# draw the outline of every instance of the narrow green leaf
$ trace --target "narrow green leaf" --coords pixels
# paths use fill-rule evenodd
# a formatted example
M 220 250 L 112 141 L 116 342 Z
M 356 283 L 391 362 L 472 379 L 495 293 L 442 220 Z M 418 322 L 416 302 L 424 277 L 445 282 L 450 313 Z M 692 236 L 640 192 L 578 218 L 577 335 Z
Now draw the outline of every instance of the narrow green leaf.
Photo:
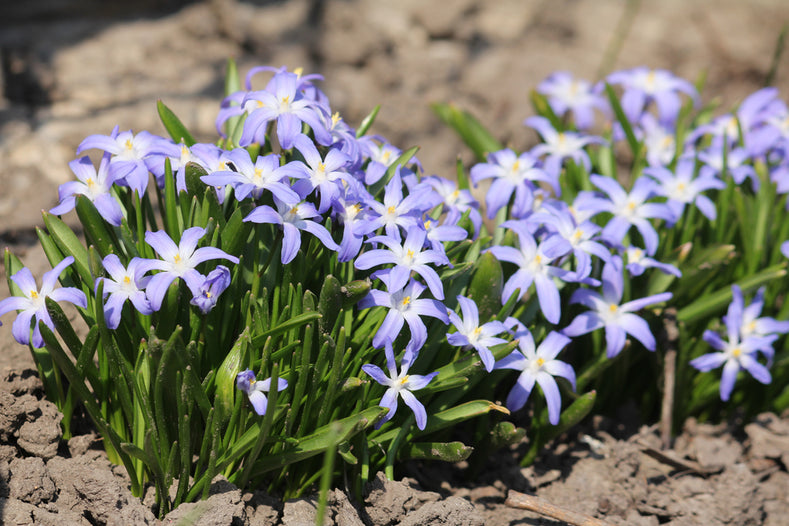
M 441 120 L 455 130 L 466 144 L 475 154 L 479 161 L 484 161 L 488 153 L 500 151 L 503 147 L 487 129 L 475 118 L 469 113 L 456 107 L 454 104 L 443 104 L 437 103 L 430 106 Z
M 168 133 L 176 143 L 183 143 L 189 148 L 197 142 L 176 115 L 160 100 L 157 100 L 157 107 L 158 113 L 163 124 Z
M 503 270 L 500 262 L 492 253 L 486 252 L 476 261 L 467 293 L 468 297 L 474 301 L 478 307 L 480 323 L 488 321 L 498 314 L 501 308 L 501 301 L 503 285 Z
M 65 223 L 55 216 L 45 211 L 43 215 L 44 222 L 52 238 L 58 246 L 63 254 L 73 256 L 75 260 L 74 264 L 80 277 L 85 284 L 93 284 L 93 278 L 90 271 L 89 262 L 88 251 L 73 231 Z
M 381 107 L 380 105 L 376 105 L 373 109 L 362 121 L 359 127 L 356 132 L 356 137 L 359 138 L 365 135 L 374 122 L 379 112 Z
M 627 141 L 634 158 L 638 158 L 640 154 L 641 145 L 636 137 L 630 122 L 626 115 L 614 90 L 610 84 L 605 83 L 605 91 L 612 108 L 613 109 L 617 120 L 623 128 Z

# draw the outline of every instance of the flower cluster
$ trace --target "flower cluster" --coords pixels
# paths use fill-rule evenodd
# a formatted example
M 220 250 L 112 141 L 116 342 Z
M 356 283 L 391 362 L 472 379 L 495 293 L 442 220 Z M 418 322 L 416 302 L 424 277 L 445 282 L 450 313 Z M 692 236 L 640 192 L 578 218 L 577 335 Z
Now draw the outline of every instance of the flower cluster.
M 44 217 L 48 232 L 40 237 L 53 269 L 44 276 L 40 290 L 29 270 L 7 252 L 12 297 L 0 301 L 0 315 L 18 310 L 12 334 L 41 357 L 43 348 L 54 357 L 45 376 L 48 393 L 72 407 L 59 376 L 64 375 L 105 437 L 115 459 L 131 470 L 133 489 L 140 493 L 147 479 L 155 479 L 162 510 L 170 503 L 169 485 L 178 477 L 174 503 L 198 497 L 219 471 L 242 486 L 251 481 L 285 485 L 287 496 L 305 491 L 320 469 L 313 456 L 339 454 L 363 483 L 371 465 L 392 471 L 396 457 L 459 459 L 471 451 L 430 433 L 492 411 L 535 416 L 530 458 L 552 436 L 540 425 L 574 424 L 592 410 L 597 392 L 613 382 L 605 369 L 620 356 L 625 375 L 643 375 L 661 358 L 670 338 L 656 321 L 670 305 L 678 314 L 682 362 L 703 372 L 724 365 L 719 398 L 728 400 L 740 368 L 769 384 L 777 339 L 789 329 L 777 307 L 786 265 L 775 242 L 789 238 L 785 207 L 774 198 L 789 191 L 787 108 L 774 89 L 759 90 L 729 114 L 707 121 L 693 117 L 700 98 L 694 86 L 666 71 L 641 68 L 618 72 L 594 85 L 560 71 L 540 84 L 534 97 L 539 114 L 523 121 L 540 139 L 528 152 L 499 146 L 484 129 L 465 135 L 474 152 L 488 152 L 455 179 L 428 174 L 413 154 L 367 132 L 375 114 L 355 129 L 334 112 L 315 75 L 263 66 L 250 71 L 243 85 L 232 73 L 217 117 L 218 143 L 198 143 L 163 103 L 158 109 L 171 139 L 144 132 L 118 131 L 86 138 L 76 151 L 101 150 L 97 169 L 87 155 L 70 163 L 77 180 L 61 185 L 58 204 Z M 57 302 L 72 302 L 90 328 L 83 342 L 59 313 Z M 86 245 L 57 217 L 75 208 L 83 223 Z M 734 296 L 724 320 L 728 341 L 709 328 L 730 295 Z M 743 295 L 767 282 L 780 283 L 745 306 Z M 465 132 L 480 124 L 457 112 L 449 121 Z M 712 404 L 701 387 L 688 395 L 698 407 Z M 643 382 L 622 383 L 622 391 L 641 393 Z M 275 469 L 291 469 L 289 477 L 266 478 Z M 703 355 L 698 338 L 720 351 Z M 263 74 L 268 77 L 262 89 L 252 87 Z M 400 397 L 411 412 L 397 411 Z M 630 352 L 628 343 L 652 352 Z M 66 355 L 55 332 L 72 352 Z

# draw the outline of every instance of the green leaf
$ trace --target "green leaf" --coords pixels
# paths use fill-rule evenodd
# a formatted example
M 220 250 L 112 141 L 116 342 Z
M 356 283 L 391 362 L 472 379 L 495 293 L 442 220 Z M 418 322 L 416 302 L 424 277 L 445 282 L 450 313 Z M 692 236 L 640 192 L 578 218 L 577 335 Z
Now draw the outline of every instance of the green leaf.
M 612 108 L 613 109 L 617 120 L 621 125 L 626 136 L 627 142 L 634 157 L 638 158 L 640 154 L 641 145 L 636 137 L 630 122 L 626 115 L 614 90 L 609 83 L 605 83 L 605 91 Z
M 356 132 L 356 137 L 359 138 L 365 135 L 374 122 L 379 112 L 381 107 L 380 105 L 376 105 L 373 109 L 362 121 L 359 127 Z
M 250 330 L 247 326 L 239 336 L 217 372 L 216 379 L 216 392 L 215 403 L 217 407 L 221 407 L 220 415 L 224 416 L 228 416 L 234 404 L 234 399 L 236 388 L 236 377 L 248 363 L 248 354 L 247 350 L 250 344 L 261 347 L 262 343 L 254 343 L 250 341 Z
M 488 153 L 500 151 L 503 147 L 487 129 L 475 118 L 469 113 L 463 110 L 458 109 L 454 104 L 445 104 L 437 103 L 430 106 L 441 120 L 451 127 L 459 134 L 461 138 L 474 153 L 479 161 L 484 161 Z
M 65 223 L 55 216 L 47 212 L 43 212 L 43 219 L 48 231 L 64 256 L 71 255 L 74 257 L 75 261 L 74 265 L 80 277 L 85 284 L 93 284 L 93 278 L 90 271 L 88 251 L 73 231 Z M 57 264 L 58 260 L 52 264 Z
M 119 252 L 113 247 L 117 246 L 117 240 L 107 227 L 106 223 L 95 207 L 92 201 L 83 195 L 77 195 L 76 208 L 77 214 L 84 229 L 86 239 L 89 245 L 94 245 L 99 251 L 102 257 L 114 252 Z
M 355 305 L 360 300 L 368 294 L 371 288 L 371 283 L 369 279 L 363 280 L 355 280 L 345 284 L 341 289 L 341 290 L 345 297 L 343 305 L 344 308 L 349 308 Z
M 466 445 L 458 441 L 446 443 L 435 442 L 411 443 L 406 450 L 400 450 L 400 459 L 417 459 L 438 460 L 446 462 L 459 462 L 467 459 L 472 453 L 474 448 Z
M 206 169 L 194 162 L 188 162 L 185 167 L 185 177 L 187 192 L 190 196 L 202 197 L 208 188 L 206 184 L 200 179 L 203 176 L 207 175 Z
M 479 312 L 479 319 L 481 324 L 492 319 L 500 310 L 503 285 L 503 270 L 500 262 L 492 253 L 486 252 L 480 256 L 474 265 L 474 271 L 467 292 L 468 297 L 476 302 Z
M 427 434 L 456 425 L 461 422 L 494 411 L 509 415 L 510 411 L 504 407 L 487 400 L 475 400 L 464 403 L 429 416 L 427 424 L 424 430 L 417 434 Z
M 275 327 L 263 333 L 254 336 L 252 340 L 252 344 L 254 347 L 258 347 L 262 346 L 266 338 L 275 336 L 292 329 L 298 328 L 314 320 L 321 318 L 321 314 L 317 312 L 305 312 L 303 314 L 289 318 Z
M 327 275 L 323 283 L 320 294 L 318 306 L 318 312 L 323 316 L 319 321 L 319 328 L 322 333 L 326 334 L 330 334 L 342 309 L 343 303 L 342 288 L 338 279 L 331 275 Z
M 703 318 L 711 317 L 723 309 L 730 302 L 732 297 L 731 286 L 727 286 L 712 293 L 705 295 L 678 311 L 677 316 L 678 321 L 688 323 Z M 758 273 L 736 282 L 745 294 L 758 287 L 774 280 L 782 279 L 788 274 L 783 263 L 768 268 Z
M 157 109 L 161 120 L 168 133 L 176 143 L 183 143 L 189 148 L 197 142 L 176 115 L 159 99 L 157 102 Z
M 297 445 L 276 455 L 261 458 L 256 465 L 253 473 L 253 477 L 272 470 L 278 469 L 298 461 L 306 459 L 322 453 L 334 443 L 347 441 L 356 434 L 373 425 L 384 416 L 388 409 L 376 406 L 357 414 L 331 423 L 320 428 L 314 433 L 298 441 Z M 249 433 L 248 432 L 237 442 L 237 446 L 242 447 Z M 231 459 L 235 455 L 232 450 L 226 458 Z

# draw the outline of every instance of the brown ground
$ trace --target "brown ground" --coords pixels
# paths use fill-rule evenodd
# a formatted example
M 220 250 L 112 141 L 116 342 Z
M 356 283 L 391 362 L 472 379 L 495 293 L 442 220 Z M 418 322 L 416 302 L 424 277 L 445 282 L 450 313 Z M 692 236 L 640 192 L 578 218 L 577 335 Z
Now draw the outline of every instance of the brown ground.
M 428 102 L 452 101 L 474 113 L 504 141 L 522 149 L 535 138 L 520 124 L 530 113 L 527 94 L 550 72 L 563 68 L 589 80 L 611 70 L 639 65 L 670 69 L 690 79 L 707 73 L 706 101 L 718 97 L 729 106 L 763 85 L 781 27 L 789 21 L 789 5 L 783 0 L 666 0 L 659 2 L 611 0 L 430 0 L 232 1 L 147 0 L 114 5 L 100 0 L 35 1 L 0 5 L 0 238 L 40 276 L 48 267 L 36 242 L 34 227 L 41 224 L 40 211 L 56 204 L 58 184 L 71 178 L 67 165 L 81 139 L 92 133 L 107 133 L 114 127 L 163 133 L 155 112 L 155 99 L 162 98 L 201 139 L 212 140 L 226 57 L 235 56 L 243 73 L 256 64 L 299 66 L 327 77 L 323 85 L 333 104 L 353 126 L 379 102 L 383 107 L 373 129 L 403 148 L 419 144 L 426 172 L 451 175 L 457 154 L 471 159 L 457 138 L 429 111 Z M 557 504 L 623 524 L 780 524 L 787 513 L 789 422 L 768 416 L 734 435 L 725 429 L 689 425 L 673 453 L 706 466 L 726 466 L 716 474 L 671 475 L 666 464 L 647 458 L 633 441 L 614 443 L 599 425 L 587 429 L 596 450 L 584 442 L 560 444 L 533 470 L 520 471 L 507 457 L 475 487 L 451 472 L 436 493 L 409 493 L 404 504 L 391 504 L 390 520 L 429 525 L 429 513 L 456 524 L 558 524 L 502 505 L 506 489 L 535 491 Z M 122 488 L 122 478 L 93 468 L 104 461 L 98 451 L 71 444 L 49 461 L 51 442 L 35 445 L 56 427 L 49 406 L 0 391 L 0 483 L 14 476 L 0 488 L 0 514 L 20 510 L 20 524 L 35 523 L 111 523 L 121 515 L 99 504 L 120 491 L 102 492 L 112 482 Z M 28 350 L 12 341 L 10 315 L 0 329 L 0 371 L 32 366 Z M 310 503 L 258 512 L 235 491 L 223 491 L 228 504 L 210 509 L 244 509 L 252 524 L 262 524 L 265 513 L 296 525 L 289 513 Z M 150 515 L 129 497 L 120 497 L 129 514 L 118 523 L 134 523 Z M 789 95 L 789 49 L 774 80 L 785 100 Z M 68 486 L 80 478 L 93 480 L 94 494 Z M 395 499 L 403 484 L 388 483 L 381 499 Z M 336 523 L 359 524 L 339 520 L 347 506 L 337 505 Z M 367 513 L 361 515 L 367 523 L 384 523 Z M 630 31 L 617 29 L 622 19 L 629 20 Z M 460 499 L 435 501 L 438 494 Z M 220 518 L 204 524 L 231 523 Z M 372 509 L 388 509 L 381 500 Z M 0 522 L 15 524 L 8 514 Z

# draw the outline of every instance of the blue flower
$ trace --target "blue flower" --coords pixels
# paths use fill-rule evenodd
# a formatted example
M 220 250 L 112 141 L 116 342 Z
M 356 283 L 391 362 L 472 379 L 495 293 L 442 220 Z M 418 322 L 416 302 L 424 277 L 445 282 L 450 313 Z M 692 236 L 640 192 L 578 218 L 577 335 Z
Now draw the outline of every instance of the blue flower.
M 557 355 L 571 340 L 558 332 L 550 332 L 539 346 L 535 348 L 535 344 L 532 334 L 522 325 L 515 333 L 515 337 L 519 339 L 519 349 L 494 364 L 494 369 L 511 369 L 522 371 L 507 398 L 506 405 L 510 411 L 517 411 L 524 406 L 535 384 L 539 385 L 545 397 L 548 409 L 549 420 L 552 425 L 558 425 L 561 409 L 561 397 L 558 386 L 554 377 L 559 376 L 567 379 L 575 391 L 575 373 L 572 367 L 565 362 L 555 359 Z
M 362 309 L 377 306 L 388 307 L 389 311 L 373 339 L 374 347 L 380 347 L 387 342 L 391 343 L 396 339 L 405 323 L 409 326 L 412 340 L 418 348 L 427 340 L 427 329 L 420 316 L 429 316 L 437 318 L 445 324 L 449 322 L 446 307 L 440 302 L 434 299 L 418 298 L 426 287 L 420 283 L 412 279 L 403 287 L 392 287 L 391 274 L 384 274 L 379 277 L 387 287 L 388 292 L 374 289 L 358 303 L 358 307 Z
M 589 180 L 608 195 L 607 199 L 595 197 L 585 199 L 578 201 L 579 209 L 590 213 L 611 212 L 613 216 L 603 230 L 602 237 L 614 244 L 620 244 L 631 227 L 635 226 L 642 237 L 649 255 L 655 254 L 659 241 L 658 235 L 649 219 L 654 218 L 660 218 L 670 223 L 676 222 L 676 218 L 671 208 L 666 203 L 647 203 L 646 201 L 655 195 L 657 191 L 657 183 L 652 179 L 645 177 L 641 177 L 636 180 L 630 193 L 626 192 L 616 180 L 610 177 L 591 175 Z
M 558 132 L 545 117 L 534 116 L 524 120 L 525 124 L 535 129 L 545 142 L 537 145 L 531 150 L 531 154 L 536 157 L 547 155 L 544 161 L 544 169 L 549 175 L 558 179 L 561 173 L 562 165 L 565 159 L 570 158 L 578 165 L 584 166 L 588 173 L 591 168 L 591 161 L 584 148 L 587 144 L 606 144 L 605 140 L 600 137 L 589 136 L 574 132 Z
M 607 102 L 601 94 L 602 90 L 602 83 L 592 84 L 584 80 L 574 79 L 570 73 L 565 71 L 556 71 L 538 85 L 537 92 L 547 96 L 549 104 L 556 115 L 561 117 L 572 110 L 577 128 L 582 130 L 590 128 L 594 123 L 594 108 L 604 112 L 608 110 Z
M 566 253 L 567 244 L 560 236 L 554 235 L 541 242 L 539 246 L 524 221 L 512 220 L 504 223 L 500 226 L 510 228 L 518 234 L 519 248 L 504 246 L 494 246 L 488 249 L 497 259 L 515 264 L 519 268 L 505 283 L 502 292 L 502 303 L 506 303 L 515 291 L 519 289 L 521 297 L 526 294 L 531 284 L 535 284 L 540 307 L 547 320 L 552 323 L 558 323 L 561 316 L 561 307 L 559 289 L 552 278 L 557 277 L 568 282 L 575 279 L 573 273 L 550 264 L 556 257 Z
M 433 249 L 423 250 L 427 232 L 417 227 L 409 229 L 405 242 L 401 245 L 398 241 L 385 236 L 375 236 L 367 241 L 371 243 L 381 243 L 389 249 L 375 249 L 364 253 L 357 257 L 355 264 L 356 269 L 365 270 L 390 263 L 395 266 L 389 270 L 391 288 L 397 289 L 402 288 L 407 282 L 412 271 L 420 275 L 426 282 L 433 296 L 440 300 L 444 299 L 442 283 L 436 271 L 428 265 L 429 263 L 438 264 L 448 264 L 449 261 L 445 255 Z
M 295 258 L 301 246 L 301 239 L 300 230 L 307 231 L 316 237 L 330 250 L 335 251 L 339 248 L 326 228 L 311 218 L 321 217 L 312 204 L 305 202 L 293 205 L 281 201 L 275 197 L 274 200 L 277 210 L 267 205 L 258 206 L 247 215 L 243 221 L 250 221 L 256 223 L 269 223 L 281 225 L 283 229 L 283 238 L 281 254 L 281 262 L 286 265 Z
M 217 302 L 219 296 L 227 289 L 231 282 L 231 278 L 229 269 L 223 265 L 219 265 L 212 271 L 198 284 L 192 280 L 189 284 L 193 297 L 190 301 L 191 304 L 197 306 L 203 314 L 207 314 L 213 309 Z
M 732 285 L 733 299 L 723 320 L 726 328 L 727 340 L 711 330 L 706 330 L 703 335 L 703 339 L 719 352 L 705 354 L 691 361 L 690 365 L 703 372 L 707 372 L 718 367 L 723 366 L 720 384 L 720 396 L 722 401 L 728 401 L 740 370 L 745 369 L 760 383 L 767 384 L 771 382 L 771 376 L 767 367 L 757 361 L 759 350 L 771 358 L 773 353 L 772 344 L 778 338 L 778 334 L 757 334 L 752 332 L 746 335 L 742 334 L 742 327 L 754 329 L 749 326 L 761 310 L 760 300 L 755 301 L 756 309 L 752 305 L 744 309 L 744 303 L 741 291 L 737 285 Z M 745 312 L 750 309 L 746 317 Z
M 200 263 L 214 259 L 226 259 L 234 263 L 238 263 L 238 258 L 228 254 L 216 247 L 205 247 L 197 248 L 198 241 L 205 235 L 206 229 L 199 227 L 192 227 L 183 232 L 180 242 L 177 246 L 165 231 L 146 232 L 145 237 L 146 242 L 161 256 L 162 260 L 150 260 L 150 268 L 163 271 L 153 275 L 146 288 L 146 293 L 154 310 L 158 311 L 169 286 L 177 278 L 182 278 L 190 288 L 198 287 L 202 284 L 204 277 L 194 268 Z
M 472 182 L 476 185 L 484 179 L 493 178 L 492 183 L 486 194 L 486 205 L 488 218 L 493 218 L 500 208 L 507 206 L 514 193 L 515 197 L 510 212 L 513 217 L 522 217 L 531 211 L 537 182 L 541 181 L 550 184 L 558 195 L 559 191 L 558 176 L 549 174 L 538 166 L 538 159 L 529 153 L 523 153 L 518 156 L 510 148 L 488 154 L 486 163 L 479 163 L 471 168 L 470 175 Z
M 123 176 L 117 172 L 113 174 L 109 171 L 110 153 L 104 153 L 97 171 L 89 157 L 85 156 L 70 162 L 69 166 L 79 181 L 71 181 L 63 184 L 58 188 L 59 204 L 50 210 L 51 214 L 62 215 L 70 211 L 75 207 L 77 195 L 84 195 L 93 203 L 99 213 L 106 221 L 114 226 L 120 226 L 123 218 L 123 212 L 119 202 L 111 192 L 111 188 L 116 179 Z
M 671 125 L 676 121 L 682 103 L 680 92 L 692 97 L 694 103 L 698 103 L 698 94 L 694 86 L 688 81 L 678 77 L 669 71 L 660 69 L 652 70 L 645 67 L 639 67 L 631 69 L 615 72 L 609 75 L 607 81 L 612 84 L 620 84 L 625 88 L 621 100 L 621 105 L 628 119 L 632 122 L 638 122 L 648 103 L 654 101 L 657 107 L 659 119 L 663 125 Z
M 449 321 L 458 329 L 456 333 L 447 334 L 447 340 L 450 345 L 474 348 L 479 354 L 481 360 L 488 372 L 492 371 L 495 360 L 489 347 L 507 342 L 508 341 L 495 335 L 508 331 L 507 327 L 502 322 L 494 320 L 479 326 L 479 313 L 476 303 L 471 299 L 461 296 L 457 296 L 463 316 L 463 320 L 453 311 L 448 311 Z
M 289 173 L 280 166 L 278 154 L 260 155 L 253 164 L 249 152 L 244 148 L 238 148 L 233 150 L 226 155 L 226 160 L 233 163 L 237 171 L 227 170 L 213 172 L 200 178 L 204 183 L 211 186 L 222 187 L 229 185 L 233 187 L 236 199 L 240 201 L 251 195 L 254 200 L 260 198 L 265 190 L 269 191 L 282 201 L 291 204 L 300 202 L 300 197 L 289 185 L 287 179 Z
M 579 315 L 562 331 L 565 335 L 573 337 L 588 333 L 604 327 L 607 341 L 607 355 L 610 359 L 620 353 L 625 344 L 626 334 L 630 334 L 640 341 L 648 350 L 655 351 L 656 342 L 646 321 L 633 313 L 651 304 L 667 301 L 673 296 L 669 291 L 620 304 L 623 293 L 623 271 L 621 258 L 617 256 L 603 267 L 602 285 L 603 290 L 601 295 L 588 289 L 577 289 L 571 297 L 570 303 L 579 303 L 592 309 Z
M 271 387 L 271 377 L 261 381 L 256 381 L 256 374 L 248 368 L 244 371 L 238 373 L 236 381 L 237 388 L 246 394 L 256 413 L 261 416 L 265 415 L 268 401 L 264 392 L 270 391 Z M 277 391 L 281 391 L 288 387 L 288 382 L 282 378 L 278 378 Z
M 67 256 L 51 270 L 45 273 L 42 279 L 42 287 L 38 289 L 35 279 L 28 268 L 23 268 L 11 276 L 11 280 L 20 288 L 24 296 L 13 296 L 0 301 L 0 316 L 13 310 L 20 311 L 12 326 L 12 333 L 17 342 L 26 345 L 30 343 L 37 348 L 43 347 L 44 343 L 43 338 L 40 333 L 39 322 L 44 322 L 50 329 L 55 330 L 54 324 L 46 308 L 45 298 L 49 297 L 58 302 L 63 301 L 69 302 L 83 308 L 87 308 L 87 297 L 82 291 L 73 287 L 67 287 L 55 288 L 59 276 L 66 267 L 72 264 L 75 259 L 71 256 Z M 30 322 L 35 317 L 32 340 L 30 336 Z
M 154 312 L 144 290 L 152 276 L 144 276 L 152 267 L 153 261 L 135 257 L 129 263 L 128 268 L 124 268 L 117 255 L 109 254 L 102 261 L 105 270 L 110 274 L 110 278 L 100 277 L 96 279 L 96 286 L 103 281 L 103 295 L 111 295 L 104 306 L 104 311 L 107 327 L 114 330 L 119 326 L 124 303 L 129 300 L 140 313 L 148 315 Z
M 241 105 L 249 111 L 239 142 L 240 146 L 247 146 L 255 142 L 263 143 L 268 122 L 276 120 L 277 138 L 282 148 L 287 150 L 293 146 L 294 140 L 301 132 L 303 123 L 310 126 L 318 143 L 327 146 L 332 143 L 332 138 L 318 113 L 322 112 L 328 115 L 328 111 L 319 103 L 306 97 L 301 89 L 301 83 L 298 75 L 285 71 L 279 71 L 271 80 L 265 90 L 249 92 Z
M 423 404 L 417 400 L 412 392 L 426 387 L 433 378 L 438 375 L 438 371 L 425 375 L 408 374 L 409 369 L 417 355 L 414 345 L 408 344 L 401 362 L 401 368 L 399 374 L 397 371 L 392 344 L 387 342 L 385 349 L 386 358 L 389 375 L 387 376 L 381 368 L 372 364 L 364 364 L 361 369 L 379 383 L 387 388 L 378 406 L 389 408 L 388 414 L 376 425 L 376 430 L 395 415 L 398 404 L 398 397 L 402 397 L 404 402 L 414 413 L 417 426 L 422 431 L 426 425 L 427 415 Z

